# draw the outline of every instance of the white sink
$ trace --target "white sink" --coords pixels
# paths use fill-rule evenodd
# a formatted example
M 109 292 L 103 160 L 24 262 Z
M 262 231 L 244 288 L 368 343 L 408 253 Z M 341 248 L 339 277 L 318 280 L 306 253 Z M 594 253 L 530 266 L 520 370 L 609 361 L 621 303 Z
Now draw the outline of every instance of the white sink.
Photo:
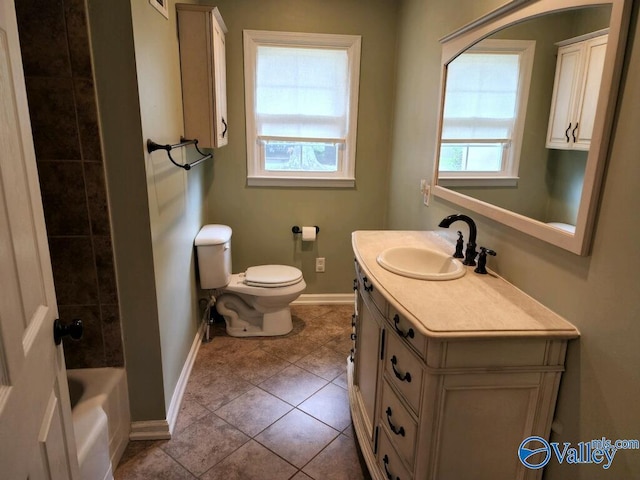
M 377 256 L 377 263 L 387 270 L 399 275 L 411 278 L 427 280 L 450 280 L 460 278 L 465 274 L 466 270 L 461 262 L 454 258 L 444 253 L 438 251 L 425 248 L 411 247 L 395 247 L 385 250 Z

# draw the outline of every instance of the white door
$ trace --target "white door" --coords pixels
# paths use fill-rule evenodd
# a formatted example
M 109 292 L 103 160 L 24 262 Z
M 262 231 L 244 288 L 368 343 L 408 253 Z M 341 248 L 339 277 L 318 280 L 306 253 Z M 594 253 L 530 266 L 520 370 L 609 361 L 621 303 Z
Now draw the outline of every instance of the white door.
M 54 346 L 53 325 L 57 310 L 28 110 L 13 0 L 0 0 L 0 477 L 13 480 L 32 479 L 78 479 L 79 475 L 62 347 Z

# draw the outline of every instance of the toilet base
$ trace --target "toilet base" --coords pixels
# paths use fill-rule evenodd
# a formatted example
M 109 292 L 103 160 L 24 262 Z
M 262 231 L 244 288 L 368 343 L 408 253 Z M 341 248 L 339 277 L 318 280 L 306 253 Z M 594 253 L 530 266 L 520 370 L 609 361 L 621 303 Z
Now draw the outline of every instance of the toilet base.
M 290 332 L 293 328 L 289 305 L 277 310 L 264 313 L 252 308 L 242 299 L 235 295 L 225 294 L 218 298 L 216 305 L 216 309 L 224 318 L 228 335 L 236 337 L 265 336 L 275 336 L 284 335 Z

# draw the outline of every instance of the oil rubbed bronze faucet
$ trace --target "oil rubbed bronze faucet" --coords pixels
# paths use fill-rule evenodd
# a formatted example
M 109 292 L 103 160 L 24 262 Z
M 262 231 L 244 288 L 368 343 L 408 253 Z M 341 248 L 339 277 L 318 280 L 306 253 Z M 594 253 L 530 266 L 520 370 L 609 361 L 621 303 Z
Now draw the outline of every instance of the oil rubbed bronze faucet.
M 469 227 L 469 239 L 466 248 L 463 264 L 469 266 L 476 266 L 475 258 L 477 255 L 476 246 L 477 228 L 475 222 L 469 216 L 462 214 L 453 214 L 443 219 L 439 224 L 440 227 L 448 228 L 453 222 L 460 221 L 464 221 Z

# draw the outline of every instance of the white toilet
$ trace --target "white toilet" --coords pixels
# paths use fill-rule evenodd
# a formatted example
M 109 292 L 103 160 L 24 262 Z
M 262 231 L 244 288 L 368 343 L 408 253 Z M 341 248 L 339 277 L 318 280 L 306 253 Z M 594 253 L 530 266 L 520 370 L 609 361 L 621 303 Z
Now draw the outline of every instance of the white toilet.
M 295 267 L 282 265 L 265 265 L 250 267 L 243 273 L 232 275 L 231 260 L 231 228 L 225 225 L 204 225 L 197 235 L 195 241 L 201 288 L 207 290 L 220 289 L 222 294 L 216 297 L 216 309 L 224 317 L 228 335 L 239 337 L 285 335 L 293 329 L 289 304 L 300 296 L 306 287 L 302 272 Z

